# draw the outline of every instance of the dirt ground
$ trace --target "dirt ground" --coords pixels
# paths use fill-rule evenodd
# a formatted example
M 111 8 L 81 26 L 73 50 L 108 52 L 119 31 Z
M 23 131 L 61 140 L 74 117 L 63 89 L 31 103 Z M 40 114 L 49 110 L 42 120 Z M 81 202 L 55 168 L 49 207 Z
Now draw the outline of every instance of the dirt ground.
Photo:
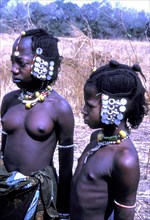
M 137 202 L 136 209 L 135 220 L 150 220 L 150 117 L 147 117 L 140 126 L 138 130 L 132 130 L 131 135 L 132 136 L 130 136 L 134 143 L 138 152 L 140 164 L 140 171 L 141 175 L 140 180 L 137 197 Z M 74 169 L 76 166 L 78 157 L 79 157 L 83 149 L 87 144 L 89 142 L 89 138 L 92 131 L 92 130 L 88 128 L 88 126 L 84 124 L 82 120 L 76 119 L 75 128 L 75 138 L 74 136 L 76 148 L 75 149 L 75 154 Z

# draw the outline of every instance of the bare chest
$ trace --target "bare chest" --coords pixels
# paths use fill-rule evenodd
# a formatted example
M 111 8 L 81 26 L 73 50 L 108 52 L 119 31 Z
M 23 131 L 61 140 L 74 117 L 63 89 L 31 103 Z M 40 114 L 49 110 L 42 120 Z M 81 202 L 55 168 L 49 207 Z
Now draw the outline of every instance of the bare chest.
M 45 109 L 45 107 L 41 102 L 40 104 L 30 109 L 25 109 L 25 107 L 23 104 L 19 104 L 12 107 L 8 109 L 8 110 L 5 114 L 2 119 L 2 122 L 3 130 L 9 134 L 16 132 L 20 132 L 18 131 L 24 129 L 29 135 L 38 137 L 39 136 L 45 136 L 49 135 L 52 131 L 54 127 L 54 122 L 53 115 L 51 111 L 52 110 L 47 107 Z
M 92 183 L 100 184 L 98 183 L 102 181 L 106 181 L 106 182 L 111 178 L 113 162 L 114 155 L 114 151 L 108 146 L 104 146 L 106 147 L 101 148 L 96 151 L 89 154 L 89 149 L 85 150 L 81 156 L 78 161 L 78 165 L 74 176 L 75 176 L 76 181 L 77 179 L 80 181 L 84 183 L 86 182 L 88 183 Z

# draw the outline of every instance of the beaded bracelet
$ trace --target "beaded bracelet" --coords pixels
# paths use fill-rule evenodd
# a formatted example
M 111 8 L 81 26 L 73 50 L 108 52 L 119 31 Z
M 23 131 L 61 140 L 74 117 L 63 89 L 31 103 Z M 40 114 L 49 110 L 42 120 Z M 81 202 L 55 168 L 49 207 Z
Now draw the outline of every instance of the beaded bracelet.
M 130 206 L 124 205 L 120 203 L 119 203 L 115 200 L 114 199 L 114 203 L 119 206 L 123 208 L 128 208 L 126 209 L 130 208 L 128 209 L 133 208 L 137 207 L 136 206 L 136 202 L 134 205 Z
M 65 146 L 61 145 L 58 145 L 58 148 L 64 148 L 62 149 L 70 148 L 74 147 L 74 144 Z
M 59 219 L 61 220 L 65 220 L 69 219 L 69 215 L 70 217 L 69 213 L 58 213 L 59 215 Z
M 7 135 L 7 133 L 3 130 L 2 129 L 2 134 Z

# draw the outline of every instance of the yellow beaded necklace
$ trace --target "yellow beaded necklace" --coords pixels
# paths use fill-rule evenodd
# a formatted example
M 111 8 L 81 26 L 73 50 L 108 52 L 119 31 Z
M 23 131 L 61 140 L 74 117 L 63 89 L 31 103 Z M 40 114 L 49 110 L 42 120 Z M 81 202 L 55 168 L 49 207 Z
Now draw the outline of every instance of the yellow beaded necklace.
M 110 144 L 119 144 L 123 141 L 129 137 L 129 136 L 128 132 L 124 131 L 125 130 L 120 130 L 118 134 L 119 135 L 107 136 L 109 137 L 105 136 L 104 135 L 103 130 L 100 130 L 100 131 L 97 136 L 97 145 L 93 148 L 88 151 L 85 157 L 84 162 L 85 163 L 86 163 L 89 156 L 93 154 L 102 147 Z
M 37 102 L 42 102 L 45 100 L 45 96 L 46 97 L 51 93 L 52 89 L 52 87 L 51 86 L 47 86 L 47 88 L 46 89 L 33 92 L 34 93 L 25 90 L 19 95 L 18 99 L 22 101 L 23 104 L 25 104 L 25 108 L 28 109 L 32 108 L 33 106 L 37 104 Z
M 127 138 L 128 138 L 127 132 L 123 130 L 120 130 L 118 134 L 119 135 L 108 136 L 104 136 L 104 134 L 101 130 L 98 134 L 97 137 L 97 141 L 100 142 L 108 141 L 112 144 L 120 144 L 121 142 L 122 141 Z

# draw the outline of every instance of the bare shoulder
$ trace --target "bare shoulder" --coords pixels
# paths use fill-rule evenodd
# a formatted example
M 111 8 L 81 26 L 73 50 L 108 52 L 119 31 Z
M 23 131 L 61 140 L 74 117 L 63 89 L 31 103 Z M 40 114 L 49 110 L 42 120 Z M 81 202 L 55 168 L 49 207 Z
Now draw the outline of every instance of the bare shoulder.
M 59 140 L 59 144 L 62 145 L 66 144 L 69 145 L 73 143 L 73 139 L 74 123 L 74 117 L 72 109 L 70 105 L 67 100 L 60 95 L 54 90 L 53 89 L 52 94 L 49 95 L 48 100 L 49 104 L 48 105 L 48 110 L 50 106 L 51 108 L 52 106 L 51 115 L 56 123 L 57 131 L 58 131 L 57 133 Z
M 139 161 L 137 152 L 133 144 L 130 140 L 126 140 L 121 146 L 118 146 L 118 149 L 115 155 L 113 165 L 112 174 L 115 185 L 115 190 L 114 188 L 115 196 L 115 197 L 117 201 L 121 201 L 122 204 L 126 204 L 126 201 L 130 201 L 130 204 L 134 204 L 135 200 L 136 193 L 139 181 L 140 175 Z
M 117 169 L 122 170 L 127 170 L 131 171 L 130 170 L 138 167 L 139 161 L 137 152 L 135 147 L 131 141 L 129 139 L 126 143 L 125 145 L 124 142 L 116 152 L 114 159 L 114 164 L 116 169 L 117 166 Z
M 15 90 L 8 93 L 4 95 L 3 100 L 1 101 L 6 102 L 12 100 L 14 98 L 18 98 L 18 96 L 21 92 L 21 90 L 17 89 L 19 90 Z
M 1 109 L 1 113 L 2 115 L 6 112 L 9 107 L 9 105 L 10 107 L 12 103 L 16 101 L 14 100 L 18 100 L 18 97 L 21 92 L 21 90 L 15 90 L 10 92 L 6 94 L 5 94 L 2 100 Z
M 51 95 L 53 104 L 55 106 L 55 110 L 56 108 L 59 113 L 65 112 L 64 113 L 68 112 L 72 112 L 72 109 L 68 101 L 54 90 L 53 89 L 52 97 Z

